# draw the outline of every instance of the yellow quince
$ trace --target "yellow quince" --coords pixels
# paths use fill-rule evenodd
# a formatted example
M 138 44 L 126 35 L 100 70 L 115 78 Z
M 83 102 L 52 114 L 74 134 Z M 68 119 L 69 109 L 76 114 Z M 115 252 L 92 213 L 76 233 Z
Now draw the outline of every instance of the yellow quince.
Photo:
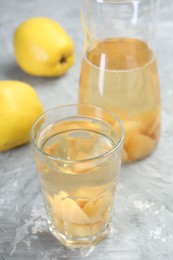
M 0 151 L 5 151 L 23 144 L 29 142 L 29 135 L 31 127 L 33 123 L 39 115 L 43 112 L 43 108 L 40 102 L 34 89 L 29 85 L 25 83 L 17 81 L 0 81 Z
M 44 76 L 48 77 L 59 76 L 63 74 L 71 67 L 74 62 L 74 48 L 73 43 L 71 39 L 64 30 L 61 26 L 54 21 L 50 19 L 41 17 L 31 18 L 25 21 L 19 25 L 14 34 L 14 51 L 17 63 L 24 71 L 32 75 L 39 76 Z

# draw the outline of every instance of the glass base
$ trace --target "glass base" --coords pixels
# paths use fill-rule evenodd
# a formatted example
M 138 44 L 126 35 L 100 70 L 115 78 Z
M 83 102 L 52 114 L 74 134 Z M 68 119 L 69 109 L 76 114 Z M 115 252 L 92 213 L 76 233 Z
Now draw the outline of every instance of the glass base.
M 95 235 L 84 237 L 77 237 L 67 236 L 58 231 L 57 230 L 55 227 L 49 224 L 49 229 L 51 232 L 64 246 L 69 247 L 84 247 L 84 246 L 88 247 L 93 246 L 95 245 L 109 234 L 111 229 L 111 224 L 109 223 L 97 233 Z

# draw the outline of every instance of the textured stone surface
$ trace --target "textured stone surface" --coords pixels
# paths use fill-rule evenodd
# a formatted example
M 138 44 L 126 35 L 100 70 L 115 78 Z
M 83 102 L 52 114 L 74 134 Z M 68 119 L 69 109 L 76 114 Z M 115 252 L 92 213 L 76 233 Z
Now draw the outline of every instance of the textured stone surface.
M 122 167 L 116 202 L 115 212 L 113 222 L 113 229 L 109 237 L 95 247 L 88 249 L 73 250 L 67 249 L 58 242 L 48 231 L 44 207 L 30 145 L 26 145 L 16 149 L 0 154 L 0 260 L 12 259 L 17 260 L 81 259 L 85 258 L 89 259 L 126 260 L 156 260 L 173 260 L 173 157 L 172 153 L 173 149 L 173 74 L 172 70 L 173 64 L 173 21 L 172 17 L 173 11 L 173 1 L 166 0 L 161 2 L 161 10 L 159 28 L 157 35 L 157 50 L 160 75 L 163 110 L 162 132 L 160 142 L 155 152 L 145 160 Z M 80 0 L 67 1 L 57 0 L 22 0 L 16 0 L 10 1 L 0 0 L 0 79 L 13 79 L 25 81 L 33 85 L 46 109 L 64 104 L 77 102 L 78 79 L 84 38 L 79 13 Z M 17 25 L 22 21 L 32 16 L 47 16 L 56 20 L 63 26 L 75 42 L 76 60 L 75 65 L 63 77 L 50 79 L 36 78 L 29 76 L 20 70 L 16 64 L 14 58 L 12 44 L 12 36 Z

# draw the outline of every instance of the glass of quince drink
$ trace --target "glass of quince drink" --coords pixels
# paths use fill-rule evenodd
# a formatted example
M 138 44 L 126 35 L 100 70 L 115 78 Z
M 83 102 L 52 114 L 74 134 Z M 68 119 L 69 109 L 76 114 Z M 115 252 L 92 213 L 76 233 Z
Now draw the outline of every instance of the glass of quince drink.
M 124 133 L 122 124 L 117 116 L 100 108 L 88 105 L 70 105 L 56 108 L 50 110 L 39 117 L 33 126 L 31 132 L 31 138 L 37 167 L 48 217 L 49 228 L 53 235 L 61 241 L 65 246 L 90 246 L 95 244 L 103 238 L 109 233 L 116 186 L 121 164 Z

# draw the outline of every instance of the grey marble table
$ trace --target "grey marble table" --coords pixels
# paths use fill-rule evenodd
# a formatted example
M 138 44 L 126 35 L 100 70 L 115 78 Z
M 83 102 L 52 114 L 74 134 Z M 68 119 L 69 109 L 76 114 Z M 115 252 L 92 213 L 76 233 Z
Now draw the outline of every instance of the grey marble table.
M 12 259 L 17 260 L 41 260 L 80 259 L 135 260 L 161 260 L 173 260 L 173 0 L 162 0 L 161 6 L 160 19 L 157 36 L 157 52 L 160 76 L 163 109 L 162 118 L 162 131 L 160 143 L 154 153 L 145 160 L 132 164 L 122 166 L 116 201 L 115 212 L 113 222 L 113 228 L 110 236 L 94 247 L 87 249 L 82 248 L 77 250 L 67 249 L 58 242 L 48 231 L 44 206 L 30 145 L 25 145 L 19 148 L 0 154 L 0 260 Z M 77 102 L 78 79 L 84 38 L 79 12 L 80 0 L 67 1 L 57 0 L 22 0 L 16 0 L 10 1 L 0 0 L 0 80 L 5 79 L 21 80 L 30 83 L 35 88 L 45 109 L 64 104 Z M 59 22 L 67 31 L 75 43 L 76 61 L 74 65 L 63 77 L 49 79 L 32 77 L 21 71 L 15 63 L 12 43 L 13 33 L 19 23 L 32 16 L 47 16 Z

